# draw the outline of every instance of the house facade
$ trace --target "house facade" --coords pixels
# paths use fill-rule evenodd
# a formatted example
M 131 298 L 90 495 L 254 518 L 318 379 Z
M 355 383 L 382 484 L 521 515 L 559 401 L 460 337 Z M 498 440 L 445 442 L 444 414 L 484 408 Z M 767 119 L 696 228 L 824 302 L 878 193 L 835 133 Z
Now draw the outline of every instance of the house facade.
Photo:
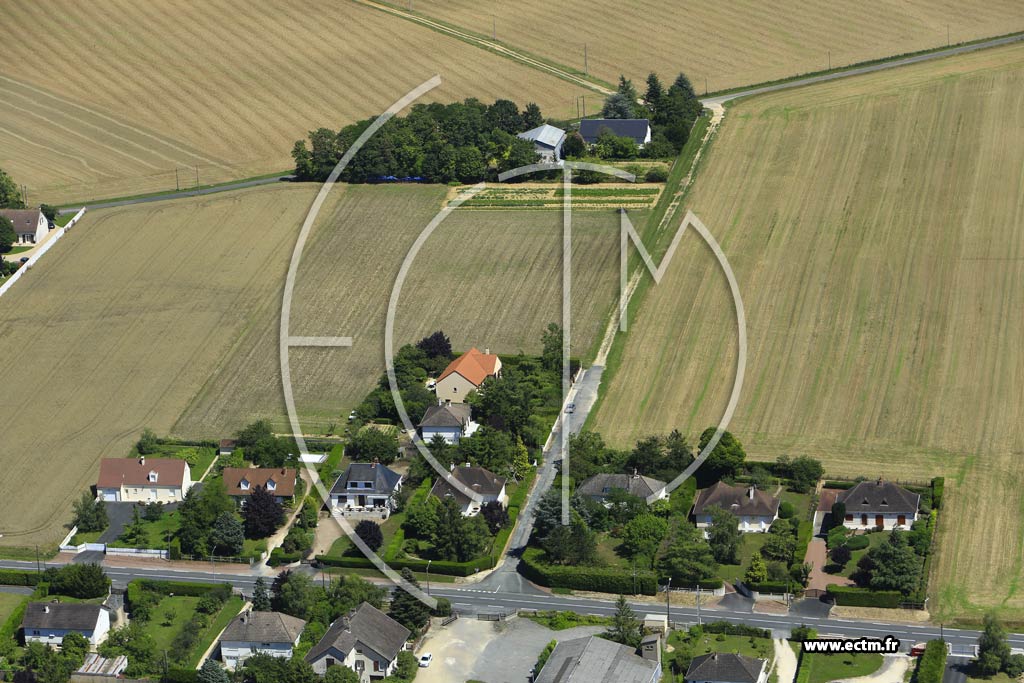
M 395 495 L 401 490 L 402 476 L 384 465 L 375 463 L 351 463 L 335 483 L 330 492 L 332 511 L 348 515 L 367 515 L 386 519 L 396 507 Z
M 711 526 L 711 508 L 717 507 L 731 512 L 737 517 L 739 531 L 746 533 L 760 533 L 767 532 L 778 515 L 780 499 L 752 486 L 731 486 L 720 481 L 712 486 L 698 492 L 691 513 L 698 528 L 705 529 Z
M 108 502 L 178 502 L 184 499 L 185 495 L 192 485 L 189 466 L 184 460 L 172 458 L 148 458 L 141 456 L 137 458 L 105 458 L 101 460 L 99 476 L 96 485 L 97 497 Z
M 49 231 L 49 222 L 39 209 L 0 209 L 0 215 L 11 220 L 17 237 L 15 245 L 30 245 L 40 243 Z
M 731 653 L 711 653 L 693 658 L 685 675 L 685 683 L 766 683 L 768 679 L 767 659 L 753 658 Z
M 579 494 L 608 505 L 608 499 L 614 491 L 619 490 L 646 500 L 653 495 L 656 500 L 669 499 L 666 482 L 641 475 L 634 471 L 634 474 L 597 474 L 581 482 L 577 489 Z
M 442 500 L 451 497 L 457 502 L 464 516 L 473 516 L 479 513 L 482 506 L 488 503 L 496 502 L 506 509 L 508 505 L 508 496 L 506 492 L 506 479 L 495 474 L 484 468 L 467 465 L 452 468 L 449 477 L 457 483 L 479 495 L 481 500 L 477 501 L 469 497 L 447 478 L 439 477 L 431 488 L 430 495 Z
M 651 141 L 652 134 L 648 119 L 583 119 L 580 123 L 579 133 L 587 145 L 592 145 L 597 142 L 601 134 L 607 131 L 619 137 L 630 137 L 638 147 L 642 148 Z
M 500 375 L 501 367 L 501 362 L 497 355 L 489 354 L 489 349 L 482 353 L 475 348 L 471 349 L 454 360 L 449 364 L 437 379 L 435 387 L 436 395 L 440 401 L 449 401 L 453 403 L 463 403 L 467 395 L 478 388 L 489 377 L 496 377 Z
M 39 643 L 59 647 L 64 636 L 73 632 L 83 635 L 94 648 L 104 641 L 110 629 L 110 614 L 108 609 L 100 605 L 80 603 L 31 602 L 26 607 L 22 623 L 25 643 Z
M 839 493 L 836 497 L 836 502 L 845 505 L 844 527 L 855 529 L 865 529 L 880 528 L 888 530 L 897 529 L 907 529 L 917 520 L 921 496 L 890 482 L 879 479 L 871 482 L 860 482 L 852 488 Z
M 471 409 L 469 405 L 464 403 L 453 403 L 448 400 L 427 408 L 417 428 L 418 433 L 423 441 L 430 442 L 435 436 L 441 436 L 448 444 L 457 444 L 464 437 L 471 436 L 479 426 L 471 420 Z
M 398 655 L 402 650 L 410 634 L 409 630 L 373 606 L 364 602 L 356 609 L 335 621 L 324 636 L 307 654 L 305 659 L 317 674 L 324 675 L 331 666 L 344 666 L 356 672 L 359 676 L 360 683 L 369 683 L 382 680 L 396 671 Z
M 545 163 L 558 163 L 561 159 L 561 151 L 566 135 L 564 130 L 548 124 L 544 124 L 517 135 L 518 138 L 532 142 L 539 161 Z
M 257 487 L 263 487 L 270 493 L 274 495 L 276 501 L 282 504 L 294 496 L 297 476 L 296 470 L 292 468 L 241 468 L 225 467 L 222 476 L 227 494 L 242 506 Z
M 222 660 L 228 669 L 233 670 L 254 654 L 262 654 L 274 657 L 287 659 L 292 656 L 294 647 L 297 646 L 306 622 L 302 620 L 288 615 L 275 612 L 260 612 L 247 610 L 234 618 L 224 630 L 219 639 Z
M 535 679 L 535 683 L 656 683 L 661 680 L 662 670 L 660 659 L 650 659 L 640 656 L 633 648 L 594 636 L 559 642 L 556 646 Z

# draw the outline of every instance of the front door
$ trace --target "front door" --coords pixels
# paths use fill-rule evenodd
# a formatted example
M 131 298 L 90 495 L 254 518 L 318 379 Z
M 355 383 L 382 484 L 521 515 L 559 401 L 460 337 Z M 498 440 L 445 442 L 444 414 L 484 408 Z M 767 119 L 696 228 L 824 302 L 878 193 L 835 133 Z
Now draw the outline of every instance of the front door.
M 366 499 L 365 495 L 359 495 L 357 498 L 357 505 L 360 507 L 365 507 L 366 503 Z
M 884 519 L 882 515 L 876 515 L 875 520 L 875 525 L 878 527 L 883 527 L 884 525 Z
M 897 519 L 897 521 L 898 525 L 903 526 L 907 525 L 906 524 L 906 519 L 905 515 L 899 515 Z
M 862 514 L 861 517 L 861 525 L 863 526 L 867 526 L 868 524 L 868 518 L 867 514 Z

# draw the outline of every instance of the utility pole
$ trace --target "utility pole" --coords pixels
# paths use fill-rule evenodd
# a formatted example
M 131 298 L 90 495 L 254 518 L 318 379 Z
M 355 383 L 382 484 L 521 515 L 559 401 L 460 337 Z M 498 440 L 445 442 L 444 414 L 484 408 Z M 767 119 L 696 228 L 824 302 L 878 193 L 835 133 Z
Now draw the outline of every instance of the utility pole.
M 708 93 L 708 81 L 706 76 L 704 77 L 705 83 L 705 97 Z
M 670 597 L 671 593 L 671 582 L 672 578 L 670 575 L 666 588 L 666 612 L 667 620 L 669 628 L 671 627 Z
M 176 166 L 175 170 L 176 190 L 176 191 L 180 191 L 179 174 L 178 168 Z
M 492 16 L 492 41 L 496 41 L 496 17 Z
M 198 167 L 196 164 L 195 169 L 196 185 L 196 189 L 200 188 L 199 187 L 199 174 Z
M 827 51 L 828 57 L 828 70 L 831 70 L 831 63 L 830 54 L 830 50 Z
M 949 46 L 951 42 L 950 39 L 950 28 L 948 22 L 947 25 L 947 46 Z
M 35 547 L 36 552 L 37 574 L 41 574 L 40 562 L 39 555 L 39 549 L 37 544 Z
M 426 585 L 428 597 L 430 594 L 429 573 L 430 565 L 432 561 L 428 559 L 426 570 Z
M 633 594 L 635 595 L 637 594 L 636 583 L 636 570 L 635 559 L 632 564 L 633 564 L 633 572 L 632 570 L 633 578 Z
M 702 625 L 701 608 L 701 588 L 699 582 L 697 585 L 697 591 L 696 602 L 698 621 L 698 626 Z
M 588 54 L 587 45 L 585 42 L 584 47 L 584 70 L 586 75 L 589 75 L 588 62 Z
M 586 118 L 586 110 L 585 93 L 582 97 L 583 105 L 583 118 Z

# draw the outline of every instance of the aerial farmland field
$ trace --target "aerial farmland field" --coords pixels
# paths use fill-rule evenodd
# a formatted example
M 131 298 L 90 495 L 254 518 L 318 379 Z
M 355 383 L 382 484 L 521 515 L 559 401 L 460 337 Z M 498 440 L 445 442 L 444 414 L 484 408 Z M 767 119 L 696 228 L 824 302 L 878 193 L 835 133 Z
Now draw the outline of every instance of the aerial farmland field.
M 8 33 L 45 36 L 43 49 L 32 40 L 9 41 L 0 72 L 0 147 L 4 169 L 28 187 L 31 201 L 55 203 L 152 192 L 218 182 L 286 170 L 291 167 L 292 143 L 321 126 L 336 128 L 376 113 L 436 73 L 445 81 L 426 100 L 513 98 L 520 106 L 535 100 L 549 116 L 566 116 L 581 88 L 424 28 L 350 2 L 326 4 L 300 0 L 264 5 L 228 0 L 209 2 L 135 3 L 118 0 L 84 3 L 63 0 L 45 5 L 17 0 L 3 4 L 4 26 Z
M 939 528 L 940 550 L 932 577 L 932 614 L 972 614 L 994 606 L 1019 619 L 1024 613 L 1024 594 L 1020 593 L 1024 497 L 1024 403 L 1021 399 L 1024 365 L 1019 342 L 1024 332 L 1024 165 L 1024 46 L 1013 46 L 746 100 L 730 108 L 687 203 L 718 238 L 736 273 L 746 309 L 749 349 L 743 393 L 730 428 L 756 458 L 806 454 L 823 459 L 828 473 L 922 479 L 944 473 L 948 499 Z M 735 319 L 726 283 L 706 248 L 688 234 L 665 277 L 632 312 L 632 326 L 593 426 L 620 447 L 642 435 L 678 427 L 693 436 L 722 416 L 736 364 Z M 984 519 L 986 532 L 980 534 L 972 521 Z
M 72 500 L 94 483 L 100 457 L 124 455 L 144 428 L 190 437 L 222 437 L 262 415 L 285 425 L 278 352 L 278 334 L 284 276 L 298 230 L 317 188 L 311 185 L 283 185 L 192 199 L 91 212 L 4 299 L 0 314 L 0 365 L 5 381 L 0 410 L 18 417 L 5 435 L 0 462 L 20 485 L 0 498 L 0 518 L 21 520 L 16 531 L 5 522 L 3 545 L 54 544 L 63 534 Z M 304 255 L 292 312 L 292 335 L 353 335 L 352 349 L 293 349 L 292 375 L 303 426 L 314 433 L 358 403 L 384 369 L 382 342 L 386 304 L 398 269 L 413 240 L 441 207 L 447 190 L 444 186 L 338 186 L 330 197 Z M 456 211 L 425 245 L 405 284 L 397 318 L 399 345 L 442 327 L 459 348 L 475 344 L 502 353 L 537 352 L 544 325 L 561 319 L 561 212 L 470 210 Z M 618 265 L 616 215 L 609 209 L 581 213 L 576 226 L 575 352 L 586 354 L 603 327 L 614 297 Z M 39 464 L 42 458 L 61 467 L 61 478 Z M 27 504 L 45 497 L 46 506 Z
M 874 0 L 859 3 L 799 2 L 795 0 L 767 3 L 752 0 L 724 3 L 711 0 L 671 4 L 654 0 L 626 3 L 574 0 L 556 3 L 528 0 L 524 2 L 483 4 L 469 0 L 416 0 L 415 11 L 490 38 L 494 30 L 500 42 L 583 72 L 585 42 L 589 73 L 614 84 L 621 73 L 639 82 L 652 70 L 671 80 L 683 70 L 701 93 L 706 82 L 711 92 L 904 53 L 945 46 L 948 40 L 955 43 L 1024 30 L 1024 14 L 1015 0 L 923 1 Z M 406 2 L 395 0 L 389 4 L 406 9 Z

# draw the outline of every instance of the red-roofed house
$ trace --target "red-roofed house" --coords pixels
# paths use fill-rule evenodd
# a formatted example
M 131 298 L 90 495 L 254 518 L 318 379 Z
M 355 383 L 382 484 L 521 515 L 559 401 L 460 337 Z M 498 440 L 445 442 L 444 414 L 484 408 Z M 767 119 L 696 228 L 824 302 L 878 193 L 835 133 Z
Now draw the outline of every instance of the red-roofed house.
M 176 502 L 182 500 L 192 484 L 189 465 L 183 460 L 171 458 L 147 458 L 143 456 L 137 458 L 105 458 L 101 460 L 100 471 L 96 486 L 98 497 L 107 502 Z
M 222 477 L 228 495 L 244 505 L 245 501 L 255 488 L 262 486 L 270 493 L 274 495 L 278 503 L 283 503 L 294 496 L 296 483 L 296 470 L 292 468 L 244 468 L 224 467 Z
M 499 357 L 486 351 L 482 353 L 477 348 L 471 348 L 448 365 L 437 380 L 435 391 L 438 398 L 456 403 L 463 403 L 466 395 L 480 386 L 487 377 L 496 377 L 500 375 L 502 365 Z

